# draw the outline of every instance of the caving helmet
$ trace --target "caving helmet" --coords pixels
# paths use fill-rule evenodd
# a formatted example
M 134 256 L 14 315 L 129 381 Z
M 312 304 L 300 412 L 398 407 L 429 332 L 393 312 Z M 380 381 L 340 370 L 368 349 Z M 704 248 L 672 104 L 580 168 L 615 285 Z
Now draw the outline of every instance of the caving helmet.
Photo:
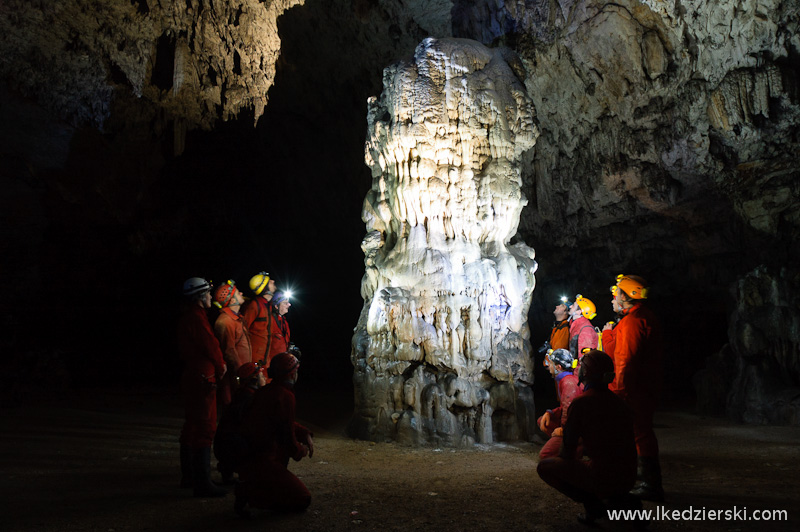
M 236 373 L 236 375 L 241 381 L 245 381 L 253 377 L 257 376 L 259 372 L 263 372 L 263 368 L 259 365 L 252 362 L 248 362 L 239 367 Z
M 269 273 L 263 271 L 250 278 L 249 284 L 250 288 L 256 295 L 260 295 L 268 286 L 270 279 Z
M 211 290 L 212 284 L 204 278 L 193 277 L 186 280 L 183 285 L 183 295 L 187 297 L 195 297 L 205 293 L 206 292 Z
M 295 369 L 299 367 L 299 362 L 295 356 L 287 352 L 283 352 L 274 356 L 270 362 L 267 372 L 270 379 L 276 379 L 291 374 Z
M 615 377 L 613 360 L 607 354 L 601 351 L 595 349 L 590 351 L 582 357 L 580 362 L 581 366 L 579 373 L 579 378 L 580 382 L 591 381 L 598 381 L 607 384 L 611 383 Z
M 590 320 L 596 316 L 596 305 L 590 300 L 578 294 L 575 300 L 581 310 L 584 317 Z
M 556 349 L 548 352 L 547 357 L 550 363 L 561 366 L 566 369 L 574 369 L 577 365 L 577 360 L 574 359 L 570 351 L 565 349 Z
M 621 274 L 616 277 L 616 284 L 610 288 L 612 295 L 616 296 L 617 290 L 621 290 L 631 298 L 634 299 L 647 299 L 649 290 L 646 280 L 641 277 L 634 275 L 625 275 Z
M 229 306 L 237 290 L 234 280 L 230 280 L 216 288 L 213 297 L 213 304 L 217 307 L 221 309 Z

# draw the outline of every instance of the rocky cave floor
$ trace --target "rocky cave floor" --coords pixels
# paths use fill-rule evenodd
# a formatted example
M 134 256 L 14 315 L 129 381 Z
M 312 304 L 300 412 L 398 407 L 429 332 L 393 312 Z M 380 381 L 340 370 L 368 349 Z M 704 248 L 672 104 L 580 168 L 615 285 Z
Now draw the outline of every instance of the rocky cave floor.
M 501 444 L 460 450 L 409 447 L 348 439 L 343 428 L 348 415 L 332 397 L 307 397 L 297 405 L 301 416 L 315 431 L 317 448 L 314 457 L 289 466 L 308 486 L 313 496 L 311 508 L 301 515 L 278 515 L 263 511 L 244 521 L 233 512 L 233 495 L 220 499 L 197 499 L 178 487 L 178 433 L 182 422 L 179 397 L 168 390 L 73 391 L 62 398 L 0 409 L 3 430 L 0 439 L 0 493 L 4 508 L 1 529 L 11 531 L 50 531 L 83 530 L 111 532 L 153 530 L 389 531 L 393 530 L 458 531 L 590 530 L 574 521 L 580 507 L 550 489 L 535 475 L 539 446 L 534 444 Z M 707 509 L 787 510 L 789 521 L 652 521 L 649 530 L 798 530 L 797 464 L 800 457 L 800 427 L 737 425 L 724 420 L 699 417 L 686 409 L 664 409 L 657 418 L 668 510 Z M 601 521 L 599 530 L 631 530 L 630 523 Z M 655 503 L 645 503 L 645 509 L 655 509 Z

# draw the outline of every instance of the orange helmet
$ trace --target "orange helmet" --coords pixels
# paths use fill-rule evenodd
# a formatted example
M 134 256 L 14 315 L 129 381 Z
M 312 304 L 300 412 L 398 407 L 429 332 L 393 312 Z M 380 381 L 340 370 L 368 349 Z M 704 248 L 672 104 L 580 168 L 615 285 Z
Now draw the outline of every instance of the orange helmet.
M 590 320 L 596 316 L 596 305 L 590 300 L 579 294 L 576 297 L 575 302 L 581 310 L 583 316 Z
M 611 291 L 612 295 L 616 296 L 617 290 L 621 290 L 626 294 L 633 299 L 647 299 L 649 290 L 647 283 L 643 278 L 633 275 L 625 275 L 621 274 L 616 277 L 617 284 L 611 287 Z
M 217 287 L 214 293 L 213 300 L 214 305 L 221 309 L 228 306 L 237 290 L 234 281 L 228 280 L 227 282 Z

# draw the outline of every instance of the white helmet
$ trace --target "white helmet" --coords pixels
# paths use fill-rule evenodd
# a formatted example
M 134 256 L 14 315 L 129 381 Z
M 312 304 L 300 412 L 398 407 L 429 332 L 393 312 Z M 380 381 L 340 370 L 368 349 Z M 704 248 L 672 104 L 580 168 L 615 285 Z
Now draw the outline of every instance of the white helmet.
M 190 297 L 198 295 L 211 290 L 212 287 L 210 282 L 202 278 L 197 277 L 193 277 L 186 280 L 183 285 L 183 292 L 184 296 Z

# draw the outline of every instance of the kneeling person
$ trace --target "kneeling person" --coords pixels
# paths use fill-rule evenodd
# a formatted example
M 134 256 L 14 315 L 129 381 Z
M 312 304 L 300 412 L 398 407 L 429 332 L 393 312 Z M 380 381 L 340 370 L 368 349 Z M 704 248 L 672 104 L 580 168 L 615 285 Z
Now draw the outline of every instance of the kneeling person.
M 239 515 L 247 515 L 247 506 L 278 511 L 304 511 L 309 505 L 312 497 L 306 487 L 288 468 L 289 458 L 298 461 L 304 457 L 313 455 L 313 441 L 311 432 L 295 421 L 295 399 L 293 388 L 298 376 L 299 361 L 290 353 L 280 353 L 273 358 L 268 369 L 271 382 L 255 393 L 252 406 L 244 418 L 243 433 L 252 447 L 258 450 L 256 455 L 239 469 L 240 482 L 236 487 L 236 498 L 235 509 Z
M 556 349 L 546 355 L 545 361 L 551 375 L 556 382 L 556 390 L 559 404 L 557 408 L 546 411 L 537 421 L 539 428 L 551 437 L 540 452 L 540 459 L 557 456 L 561 447 L 563 428 L 566 424 L 569 407 L 575 398 L 582 394 L 578 378 L 572 373 L 577 361 L 567 349 Z
M 641 502 L 628 493 L 635 484 L 637 464 L 632 412 L 623 401 L 607 388 L 614 377 L 614 367 L 609 355 L 593 349 L 582 358 L 579 373 L 579 380 L 584 386 L 584 392 L 572 402 L 563 432 L 563 442 L 558 456 L 542 459 L 537 468 L 538 475 L 548 484 L 577 502 L 583 503 L 587 513 L 578 517 L 579 521 L 590 524 L 604 515 L 607 508 L 604 498 L 612 508 L 641 509 Z M 579 440 L 582 440 L 582 448 L 579 453 Z M 589 461 L 582 460 L 584 454 Z

